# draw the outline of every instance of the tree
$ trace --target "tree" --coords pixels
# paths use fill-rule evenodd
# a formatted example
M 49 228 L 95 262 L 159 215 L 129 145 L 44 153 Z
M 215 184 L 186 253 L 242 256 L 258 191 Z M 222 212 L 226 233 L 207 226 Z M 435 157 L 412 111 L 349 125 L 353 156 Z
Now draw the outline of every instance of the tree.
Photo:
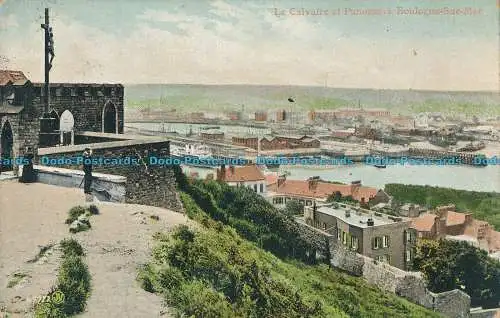
M 297 200 L 289 200 L 286 204 L 285 206 L 284 213 L 289 216 L 301 215 L 304 211 L 304 205 L 298 202 L 300 201 Z
M 456 289 L 462 290 L 470 296 L 472 305 L 487 308 L 497 307 L 500 301 L 500 262 L 488 257 L 487 253 L 465 242 L 461 241 L 442 240 L 438 241 L 423 240 L 418 243 L 416 256 L 414 260 L 414 265 L 415 269 L 421 271 L 427 279 L 429 289 L 434 292 L 441 292 Z
M 342 195 L 340 191 L 337 191 L 333 193 L 327 198 L 327 202 L 338 202 L 342 199 Z

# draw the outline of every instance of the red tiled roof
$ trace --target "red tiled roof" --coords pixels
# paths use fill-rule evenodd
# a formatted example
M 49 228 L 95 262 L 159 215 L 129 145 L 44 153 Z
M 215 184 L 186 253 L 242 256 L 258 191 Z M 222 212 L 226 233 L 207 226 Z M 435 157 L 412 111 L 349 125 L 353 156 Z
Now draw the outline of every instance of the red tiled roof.
M 19 81 L 26 81 L 28 80 L 24 73 L 20 71 L 6 70 L 0 70 L 0 86 L 6 85 L 9 81 L 13 83 Z
M 435 223 L 435 220 L 437 216 L 434 214 L 426 213 L 424 213 L 417 217 L 412 220 L 412 227 L 418 231 L 419 232 L 430 232 Z
M 375 188 L 361 186 L 345 185 L 322 182 L 318 181 L 315 189 L 309 189 L 309 181 L 305 180 L 286 180 L 279 188 L 276 183 L 270 186 L 269 190 L 276 193 L 281 194 L 314 198 L 323 198 L 325 199 L 332 194 L 339 191 L 343 197 L 348 196 L 352 196 L 355 200 L 359 201 L 363 198 L 367 201 L 375 196 L 379 190 Z
M 268 186 L 273 184 L 277 183 L 278 177 L 278 175 L 276 174 L 269 174 L 265 176 L 266 178 L 266 183 Z
M 227 182 L 253 181 L 267 180 L 258 167 L 254 165 L 250 165 L 248 166 L 236 167 L 230 168 L 232 167 L 226 167 L 225 177 L 224 181 Z
M 467 214 L 450 211 L 448 211 L 447 214 L 446 220 L 446 224 L 447 228 L 449 226 L 460 225 L 465 223 L 465 219 L 466 215 Z

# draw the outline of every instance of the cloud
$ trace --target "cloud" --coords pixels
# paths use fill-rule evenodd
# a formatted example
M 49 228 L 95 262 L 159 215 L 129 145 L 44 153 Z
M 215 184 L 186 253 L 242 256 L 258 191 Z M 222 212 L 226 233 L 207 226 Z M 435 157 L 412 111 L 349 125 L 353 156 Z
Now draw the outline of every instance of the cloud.
M 299 17 L 277 18 L 266 9 L 251 5 L 233 6 L 222 1 L 215 1 L 209 11 L 211 15 L 198 16 L 185 13 L 147 10 L 137 15 L 138 23 L 127 37 L 107 32 L 61 15 L 54 18 L 55 58 L 50 80 L 64 82 L 182 83 L 225 84 L 243 83 L 249 84 L 322 85 L 327 81 L 329 86 L 417 89 L 496 89 L 497 75 L 490 65 L 498 60 L 496 44 L 462 39 L 445 42 L 441 40 L 387 39 L 383 41 L 359 37 L 345 37 L 345 30 L 331 28 L 315 22 L 314 18 Z M 9 57 L 9 67 L 26 71 L 34 81 L 43 81 L 42 57 L 43 39 L 38 24 L 28 26 L 31 36 L 13 41 L 10 46 L 0 46 L 0 55 Z M 413 50 L 419 51 L 417 56 L 412 54 Z
M 17 16 L 13 14 L 10 14 L 5 17 L 0 17 L 0 30 L 6 29 L 15 28 L 19 26 L 17 18 Z

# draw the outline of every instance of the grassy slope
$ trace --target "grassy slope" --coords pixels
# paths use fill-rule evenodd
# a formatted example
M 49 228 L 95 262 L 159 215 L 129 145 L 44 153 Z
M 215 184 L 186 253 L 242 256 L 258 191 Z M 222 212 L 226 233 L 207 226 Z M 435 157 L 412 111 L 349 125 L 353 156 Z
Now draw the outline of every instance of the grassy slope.
M 295 308 L 313 307 L 317 302 L 321 303 L 321 311 L 310 317 L 438 317 L 438 315 L 392 294 L 384 292 L 367 284 L 364 280 L 330 269 L 325 265 L 310 266 L 294 261 L 281 260 L 240 237 L 233 228 L 215 222 L 209 218 L 188 195 L 183 193 L 181 196 L 189 216 L 206 226 L 197 232 L 194 240 L 189 245 L 188 251 L 198 251 L 199 255 L 186 255 L 182 259 L 190 259 L 189 266 L 168 264 L 170 268 L 184 272 L 190 269 L 189 278 L 179 287 L 171 287 L 167 292 L 159 285 L 161 280 L 154 278 L 163 276 L 153 269 L 165 266 L 167 251 L 178 250 L 183 244 L 177 241 L 161 252 L 157 250 L 155 259 L 156 267 L 151 266 L 148 273 L 141 273 L 152 279 L 155 291 L 165 293 L 168 303 L 189 315 L 201 310 L 199 302 L 210 300 L 212 313 L 203 312 L 206 317 L 226 316 L 227 312 L 233 312 L 232 316 L 254 317 L 256 313 L 249 309 L 245 312 L 238 312 L 238 304 L 228 302 L 226 297 L 210 295 L 216 287 L 201 278 L 217 273 L 238 272 L 238 278 L 243 276 L 236 265 L 227 265 L 232 263 L 229 259 L 230 251 L 236 250 L 241 263 L 248 264 L 255 261 L 263 271 L 269 271 L 270 281 L 265 289 L 274 298 L 267 300 L 272 302 L 271 308 L 275 310 L 269 317 L 296 317 Z M 192 301 L 188 302 L 184 299 L 192 297 Z M 164 281 L 172 281 L 168 279 L 163 275 Z M 220 274 L 214 274 L 221 280 Z M 254 308 L 250 304 L 248 308 Z

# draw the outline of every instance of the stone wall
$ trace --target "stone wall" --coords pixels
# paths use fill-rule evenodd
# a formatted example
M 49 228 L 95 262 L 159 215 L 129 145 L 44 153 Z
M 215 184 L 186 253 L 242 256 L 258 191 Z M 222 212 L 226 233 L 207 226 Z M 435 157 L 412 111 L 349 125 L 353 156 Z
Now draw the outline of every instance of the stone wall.
M 322 247 L 328 246 L 332 266 L 347 272 L 353 275 L 363 277 L 370 283 L 386 291 L 392 292 L 407 299 L 412 302 L 440 313 L 447 317 L 459 318 L 464 317 L 469 317 L 470 305 L 470 297 L 459 289 L 441 293 L 435 293 L 431 292 L 427 289 L 425 280 L 420 273 L 412 272 L 407 272 L 384 263 L 377 262 L 373 259 L 356 253 L 345 248 L 343 245 L 339 244 L 334 236 L 312 227 L 297 219 L 301 232 L 305 233 L 306 237 L 314 237 L 316 241 L 321 241 L 314 235 L 309 232 L 314 231 L 319 235 L 328 240 L 328 245 L 318 245 L 318 247 Z M 326 255 L 327 251 L 320 252 Z
M 81 83 L 77 84 L 61 83 L 51 83 L 50 88 L 50 107 L 56 111 L 59 117 L 66 110 L 70 111 L 75 119 L 75 131 L 86 131 L 103 132 L 102 122 L 103 116 L 103 110 L 106 104 L 111 104 L 115 106 L 117 113 L 118 133 L 123 134 L 124 118 L 124 90 L 122 85 L 118 84 L 89 84 Z M 40 113 L 44 112 L 43 84 L 39 83 L 33 83 L 33 105 L 37 108 Z
M 88 144 L 115 141 L 124 140 L 120 138 L 121 139 L 111 137 L 97 136 L 90 136 L 76 133 L 74 137 L 74 143 L 75 145 L 84 144 Z
M 105 201 L 121 203 L 126 202 L 126 185 L 127 181 L 126 177 L 95 173 L 93 175 L 94 179 L 91 188 L 100 201 Z M 84 175 L 83 171 L 60 168 L 35 165 L 34 168 L 37 173 L 37 181 L 41 183 L 72 188 L 83 188 L 82 182 Z
M 12 153 L 11 157 L 13 158 L 22 157 L 25 153 L 27 147 L 31 147 L 35 154 L 38 148 L 38 133 L 40 125 L 36 109 L 28 107 L 17 113 L 4 114 L 0 114 L 0 138 L 1 140 L 2 129 L 7 122 L 9 123 L 12 131 L 13 139 Z M 14 171 L 17 172 L 17 165 L 14 165 Z M 0 155 L 2 151 L 0 148 Z
M 93 172 L 102 173 L 126 177 L 125 194 L 125 202 L 130 203 L 141 204 L 166 208 L 179 212 L 183 211 L 182 204 L 176 190 L 176 182 L 174 174 L 170 166 L 149 165 L 149 161 L 148 157 L 152 156 L 161 157 L 165 157 L 169 156 L 169 141 L 149 141 L 151 142 L 127 140 L 127 141 L 109 142 L 94 144 L 67 146 L 65 147 L 43 148 L 39 149 L 39 153 L 38 162 L 47 164 L 42 160 L 46 159 L 73 158 L 80 157 L 85 147 L 92 148 L 94 158 L 120 159 L 129 158 L 137 160 L 137 164 L 105 165 L 93 165 Z M 57 165 L 56 166 L 71 169 L 82 170 L 80 166 L 73 164 Z

